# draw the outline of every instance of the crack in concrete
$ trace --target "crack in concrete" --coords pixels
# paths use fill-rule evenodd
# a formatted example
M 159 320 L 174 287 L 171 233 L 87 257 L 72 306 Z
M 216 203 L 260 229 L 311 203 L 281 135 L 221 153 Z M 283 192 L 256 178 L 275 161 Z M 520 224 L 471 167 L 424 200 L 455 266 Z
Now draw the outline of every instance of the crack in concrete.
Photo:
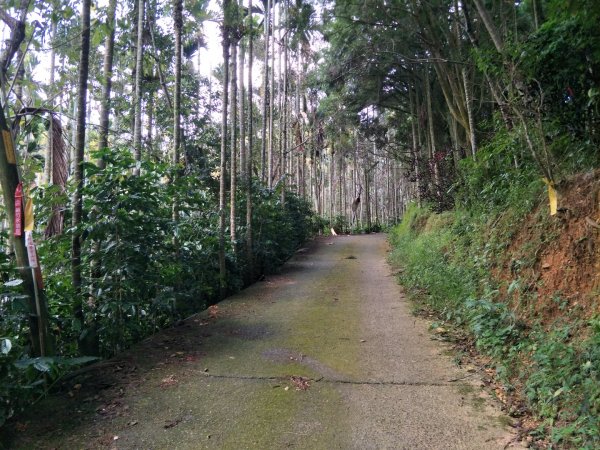
M 439 387 L 452 386 L 451 380 L 448 382 L 431 382 L 409 381 L 390 381 L 339 379 L 333 379 L 322 377 L 318 378 L 305 378 L 309 381 L 316 383 L 320 382 L 324 383 L 346 385 L 359 385 L 382 386 L 406 386 L 429 387 Z M 207 378 L 220 379 L 248 380 L 267 381 L 287 381 L 292 375 L 287 376 L 247 375 L 223 374 L 213 374 L 203 373 L 202 375 Z

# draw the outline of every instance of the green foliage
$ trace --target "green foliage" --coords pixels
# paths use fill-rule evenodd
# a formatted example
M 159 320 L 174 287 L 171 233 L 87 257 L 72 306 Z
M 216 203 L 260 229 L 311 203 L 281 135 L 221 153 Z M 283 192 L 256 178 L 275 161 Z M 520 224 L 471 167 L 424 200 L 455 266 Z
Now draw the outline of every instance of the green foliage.
M 600 442 L 600 360 L 600 321 L 597 317 L 589 323 L 590 336 L 580 344 L 572 341 L 573 325 L 558 326 L 549 332 L 536 331 L 531 338 L 535 343 L 532 347 L 532 365 L 526 385 L 526 391 L 529 401 L 552 429 L 552 440 L 558 444 L 570 443 L 580 448 L 597 448 Z
M 450 315 L 473 292 L 476 281 L 468 268 L 453 264 L 451 260 L 451 251 L 454 244 L 451 229 L 446 226 L 446 220 L 440 220 L 438 216 L 411 204 L 405 214 L 403 221 L 391 231 L 391 241 L 394 249 L 390 258 L 404 269 L 400 277 L 402 282 L 413 291 L 426 294 L 422 299 L 430 307 Z M 445 219 L 450 219 L 450 213 L 444 213 Z M 428 232 L 423 232 L 427 228 Z
M 20 292 L 20 280 L 16 279 L 3 284 L 0 296 L 0 427 L 15 414 L 21 411 L 46 393 L 49 386 L 74 367 L 91 362 L 97 359 L 92 357 L 66 358 L 59 357 L 29 358 L 29 332 L 27 324 L 28 312 L 27 297 Z
M 337 232 L 335 233 L 342 234 L 349 233 L 350 229 L 350 224 L 348 220 L 345 215 L 336 215 L 331 222 L 331 228 L 332 228 Z
M 586 141 L 594 137 L 593 129 L 598 118 L 591 98 L 588 94 L 591 89 L 598 87 L 599 78 L 597 72 L 600 68 L 600 33 L 597 26 L 599 15 L 588 10 L 584 15 L 581 11 L 575 14 L 556 16 L 545 22 L 518 50 L 519 65 L 531 87 L 532 96 L 543 95 L 544 107 L 546 117 L 557 126 L 557 135 L 574 135 L 578 141 Z M 562 159 L 568 156 L 568 147 L 556 148 L 556 155 Z M 582 153 L 590 158 L 596 153 L 592 148 Z M 596 20 L 591 19 L 595 14 Z
M 600 322 L 597 318 L 586 324 L 559 322 L 549 331 L 535 325 L 530 329 L 516 319 L 514 312 L 502 301 L 490 282 L 489 265 L 502 246 L 502 241 L 510 238 L 502 228 L 515 228 L 522 213 L 512 210 L 500 214 L 490 211 L 487 217 L 475 206 L 476 215 L 459 210 L 442 214 L 433 214 L 428 209 L 410 205 L 401 223 L 392 229 L 389 237 L 393 247 L 390 260 L 401 268 L 400 279 L 414 298 L 452 324 L 466 328 L 473 337 L 479 350 L 492 357 L 498 374 L 510 389 L 511 379 L 518 377 L 522 382 L 532 411 L 543 420 L 545 429 L 549 429 L 553 442 L 561 446 L 575 446 L 579 448 L 597 448 L 599 444 L 600 402 Z M 527 190 L 518 185 L 504 188 L 508 197 L 522 196 Z M 498 240 L 490 242 L 486 230 L 491 226 L 501 231 Z M 483 196 L 478 200 L 483 204 L 488 204 L 490 197 Z M 516 281 L 509 288 L 509 293 L 520 287 Z M 583 341 L 573 340 L 574 335 L 587 336 Z
M 253 242 L 254 260 L 259 273 L 270 273 L 274 271 L 294 253 L 307 238 L 319 231 L 320 223 L 311 211 L 309 203 L 293 193 L 287 192 L 284 205 L 281 204 L 281 194 L 277 192 L 256 184 L 252 190 L 254 194 L 253 219 Z M 245 199 L 237 210 L 245 213 Z
M 529 211 L 543 185 L 542 180 L 530 156 L 523 152 L 524 143 L 517 131 L 509 132 L 500 129 L 487 144 L 481 147 L 476 160 L 468 158 L 461 161 L 460 180 L 457 186 L 457 197 L 460 203 L 475 214 L 482 214 L 496 213 L 505 210 L 509 207 L 519 211 Z
M 79 351 L 74 343 L 85 344 L 83 350 L 94 354 L 111 355 L 150 334 L 217 301 L 219 289 L 218 244 L 218 215 L 214 213 L 215 197 L 194 175 L 178 176 L 166 166 L 146 160 L 142 162 L 140 176 L 131 175 L 136 163 L 128 150 L 106 149 L 93 155 L 104 160 L 106 167 L 102 169 L 92 163 L 85 166 L 87 183 L 84 189 L 84 210 L 89 211 L 80 229 L 85 238 L 83 248 L 83 290 L 86 294 L 84 322 L 75 319 L 69 274 L 64 270 L 69 251 L 69 236 L 57 237 L 40 247 L 41 258 L 45 268 L 54 330 L 61 338 L 59 343 L 66 354 L 75 354 Z M 254 214 L 253 256 L 257 274 L 275 271 L 313 232 L 312 217 L 308 203 L 287 192 L 285 205 L 281 205 L 281 194 L 256 185 L 253 190 Z M 244 286 L 247 253 L 239 250 L 245 239 L 244 230 L 240 230 L 241 241 L 227 248 L 228 290 L 233 293 Z M 245 196 L 238 195 L 239 224 L 245 220 Z M 178 221 L 173 220 L 173 207 L 176 203 L 178 211 Z
M 464 306 L 466 315 L 468 316 L 468 328 L 475 337 L 478 348 L 484 352 L 491 355 L 499 360 L 508 356 L 514 346 L 518 345 L 523 337 L 521 330 L 516 320 L 513 312 L 509 311 L 507 305 L 501 302 L 495 302 L 485 299 L 471 300 L 466 302 Z
M 38 240 L 51 321 L 50 328 L 56 344 L 58 357 L 31 359 L 29 350 L 28 299 L 20 291 L 20 283 L 12 258 L 0 251 L 0 276 L 4 281 L 0 302 L 0 424 L 24 407 L 44 395 L 52 384 L 75 365 L 91 361 L 86 355 L 110 356 L 150 334 L 219 300 L 218 239 L 218 216 L 215 212 L 216 199 L 211 186 L 200 182 L 196 173 L 182 174 L 165 165 L 146 160 L 141 163 L 139 176 L 132 175 L 136 164 L 129 149 L 105 149 L 92 155 L 94 159 L 103 159 L 105 167 L 101 168 L 92 163 L 85 163 L 84 209 L 87 213 L 79 230 L 83 237 L 82 254 L 84 320 L 76 316 L 77 304 L 70 273 L 71 228 L 62 235 Z M 307 239 L 319 229 L 308 202 L 287 191 L 283 205 L 281 193 L 255 184 L 253 188 L 253 261 L 256 269 L 248 276 L 249 265 L 242 247 L 245 243 L 245 227 L 239 227 L 240 240 L 226 248 L 228 292 L 235 292 L 258 275 L 275 271 Z M 55 206 L 67 204 L 68 195 L 58 192 L 56 186 L 35 191 L 36 221 L 43 227 Z M 245 195 L 238 194 L 238 223 L 245 223 Z M 7 240 L 7 232 L 3 230 L 1 240 Z M 67 225 L 70 221 L 68 210 L 64 220 Z M 173 212 L 174 204 L 178 212 L 176 221 Z
M 165 168 L 149 162 L 143 162 L 140 176 L 131 175 L 135 162 L 129 152 L 105 152 L 94 156 L 104 158 L 107 167 L 102 170 L 92 164 L 88 164 L 85 169 L 88 182 L 84 190 L 84 209 L 89 212 L 80 232 L 87 234 L 83 251 L 83 262 L 85 282 L 84 292 L 89 292 L 86 322 L 93 328 L 83 327 L 79 339 L 84 339 L 86 333 L 98 333 L 102 354 L 111 354 L 170 322 L 175 300 L 165 282 L 172 269 L 172 255 L 176 252 L 170 243 L 173 228 L 167 184 L 161 182 L 162 177 L 166 175 Z

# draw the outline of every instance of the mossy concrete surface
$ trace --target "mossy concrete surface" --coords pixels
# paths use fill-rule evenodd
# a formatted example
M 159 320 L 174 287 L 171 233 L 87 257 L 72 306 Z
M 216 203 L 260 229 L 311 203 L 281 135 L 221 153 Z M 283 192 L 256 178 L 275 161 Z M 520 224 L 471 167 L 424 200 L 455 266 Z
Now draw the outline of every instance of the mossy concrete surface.
M 425 323 L 413 317 L 385 261 L 387 246 L 384 234 L 363 236 L 342 236 L 318 240 L 287 263 L 280 274 L 270 277 L 219 304 L 217 308 L 186 320 L 185 324 L 157 335 L 74 383 L 71 388 L 41 405 L 37 413 L 43 420 L 25 417 L 18 423 L 23 431 L 11 433 L 10 448 L 221 449 L 384 449 L 450 448 L 483 449 L 502 448 L 511 441 L 510 430 L 502 415 L 480 390 L 474 376 L 453 366 L 442 343 L 432 341 Z

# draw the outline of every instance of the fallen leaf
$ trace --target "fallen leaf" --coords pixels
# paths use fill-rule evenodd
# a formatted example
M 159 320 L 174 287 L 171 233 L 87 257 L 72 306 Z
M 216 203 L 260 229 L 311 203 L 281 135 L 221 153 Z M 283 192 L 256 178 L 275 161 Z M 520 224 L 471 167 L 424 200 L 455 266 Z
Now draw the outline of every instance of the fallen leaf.
M 182 420 L 183 419 L 179 418 L 171 421 L 166 421 L 164 427 L 165 429 L 169 429 L 174 427 L 178 425 Z
M 212 305 L 208 308 L 208 312 L 209 318 L 214 319 L 215 319 L 218 317 L 219 313 L 219 309 L 217 305 Z
M 298 390 L 307 390 L 310 386 L 309 379 L 301 376 L 291 376 L 290 379 L 295 386 L 297 391 Z
M 162 388 L 172 386 L 176 384 L 177 384 L 178 381 L 176 380 L 174 375 L 170 375 L 162 380 L 161 379 L 160 387 Z

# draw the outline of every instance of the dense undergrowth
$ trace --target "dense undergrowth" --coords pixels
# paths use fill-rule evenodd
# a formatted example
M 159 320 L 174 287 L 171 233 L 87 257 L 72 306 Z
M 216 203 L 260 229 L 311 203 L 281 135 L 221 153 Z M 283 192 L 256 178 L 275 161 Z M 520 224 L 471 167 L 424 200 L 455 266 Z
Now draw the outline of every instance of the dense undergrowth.
M 502 233 L 502 224 L 490 227 L 489 223 L 477 223 L 459 211 L 436 214 L 412 205 L 407 212 L 402 223 L 392 231 L 393 261 L 402 267 L 401 281 L 415 298 L 429 309 L 436 311 L 441 319 L 466 329 L 473 336 L 478 349 L 493 358 L 496 370 L 507 391 L 521 388 L 530 408 L 543 421 L 539 432 L 550 431 L 553 443 L 596 449 L 600 442 L 600 316 L 585 321 L 565 315 L 558 318 L 549 327 L 543 325 L 541 317 L 532 319 L 532 325 L 525 324 L 508 305 L 501 294 L 500 284 L 485 275 L 487 247 L 495 244 L 479 240 L 483 235 Z M 472 226 L 469 239 L 463 233 L 468 223 Z
M 87 183 L 84 192 L 87 213 L 81 230 L 85 238 L 83 248 L 83 291 L 86 295 L 82 317 L 78 317 L 70 269 L 71 228 L 62 234 L 43 240 L 41 228 L 36 232 L 50 315 L 52 336 L 58 357 L 30 358 L 27 298 L 22 294 L 14 259 L 0 251 L 0 275 L 3 281 L 0 303 L 0 425 L 22 408 L 43 396 L 55 381 L 78 365 L 95 359 L 85 355 L 111 356 L 147 336 L 218 301 L 220 293 L 218 246 L 219 217 L 214 206 L 217 202 L 213 180 L 200 181 L 196 173 L 177 177 L 168 166 L 148 161 L 143 162 L 140 176 L 131 175 L 135 162 L 127 149 L 119 152 L 113 150 L 94 155 L 105 159 L 106 169 L 91 163 L 85 165 Z M 226 250 L 228 292 L 233 293 L 263 274 L 273 272 L 313 233 L 318 225 L 307 202 L 288 192 L 282 205 L 281 194 L 256 184 L 252 191 L 254 225 L 251 270 L 246 249 L 245 195 L 238 194 L 238 240 Z M 37 223 L 44 224 L 54 207 L 66 204 L 66 194 L 39 191 L 35 193 Z M 180 210 L 177 222 L 173 218 L 173 204 Z M 67 210 L 64 224 L 71 223 Z
M 480 351 L 489 356 L 505 389 L 526 401 L 528 407 L 540 420 L 540 427 L 532 432 L 541 440 L 549 434 L 552 445 L 562 447 L 597 448 L 600 444 L 600 318 L 596 313 L 584 318 L 565 309 L 555 318 L 532 315 L 531 311 L 523 311 L 525 300 L 519 305 L 510 305 L 509 298 L 512 291 L 519 288 L 520 272 L 514 271 L 512 280 L 498 281 L 493 274 L 506 258 L 511 239 L 523 224 L 526 216 L 538 202 L 543 201 L 540 182 L 507 184 L 495 208 L 486 205 L 486 190 L 476 201 L 472 195 L 469 209 L 457 207 L 452 211 L 436 214 L 425 207 L 409 206 L 401 223 L 391 231 L 390 238 L 394 249 L 390 259 L 401 268 L 400 279 L 414 299 L 428 310 L 434 310 L 440 319 L 468 331 Z M 519 261 L 529 270 L 534 270 L 536 255 L 543 242 L 528 242 L 530 259 Z M 522 299 L 529 295 L 536 302 L 556 302 L 558 298 L 537 300 L 535 292 L 521 292 Z M 546 213 L 543 220 L 550 220 Z

